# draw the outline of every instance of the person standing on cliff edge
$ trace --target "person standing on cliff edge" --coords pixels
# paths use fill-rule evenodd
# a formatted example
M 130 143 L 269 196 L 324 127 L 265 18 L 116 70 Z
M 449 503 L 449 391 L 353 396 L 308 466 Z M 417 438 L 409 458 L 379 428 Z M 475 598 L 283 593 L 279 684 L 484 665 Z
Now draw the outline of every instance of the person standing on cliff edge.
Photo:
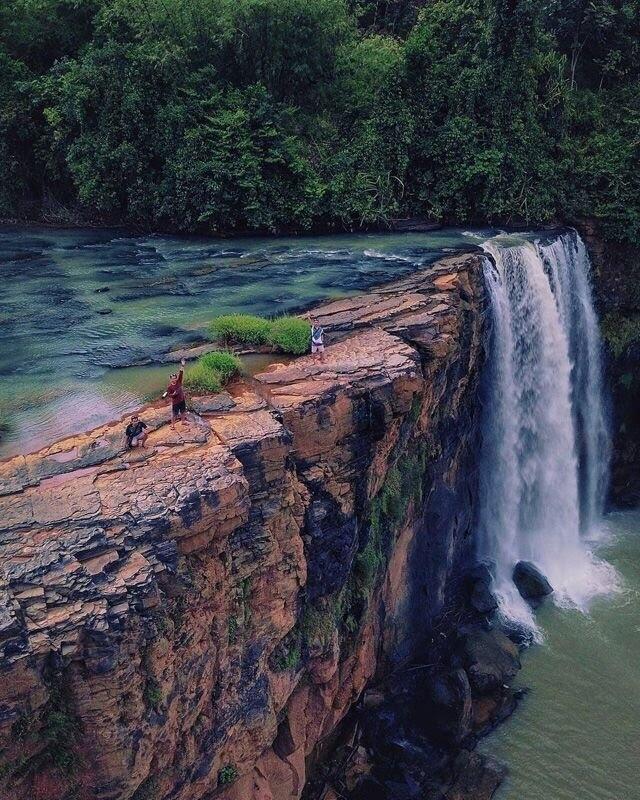
M 319 353 L 321 362 L 324 360 L 324 328 L 318 324 L 316 320 L 312 320 L 311 329 L 311 353 L 314 354 Z
M 168 395 L 171 399 L 172 409 L 171 430 L 175 430 L 175 424 L 176 420 L 180 420 L 187 427 L 190 425 L 186 419 L 186 399 L 183 387 L 183 383 L 185 359 L 181 359 L 181 367 L 178 373 L 175 373 L 170 376 L 170 382 L 165 392 L 162 397 L 166 398 Z

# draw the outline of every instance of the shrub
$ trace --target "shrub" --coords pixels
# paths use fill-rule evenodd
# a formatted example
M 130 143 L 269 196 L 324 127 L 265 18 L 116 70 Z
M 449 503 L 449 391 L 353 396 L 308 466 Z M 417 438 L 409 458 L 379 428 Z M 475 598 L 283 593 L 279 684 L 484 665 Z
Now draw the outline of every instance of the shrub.
M 631 344 L 640 341 L 640 315 L 629 315 L 629 316 L 613 313 L 609 313 L 604 318 L 602 322 L 602 330 L 603 336 L 608 347 L 615 358 L 620 358 Z
M 222 316 L 213 320 L 210 325 L 210 332 L 215 341 L 222 341 L 227 344 L 234 342 L 252 345 L 270 344 L 284 352 L 299 355 L 309 351 L 311 325 L 306 320 L 290 316 L 284 316 L 272 321 L 253 315 L 236 314 Z
M 204 393 L 217 393 L 221 391 L 223 383 L 221 375 L 218 371 L 209 368 L 199 361 L 187 369 L 184 379 L 184 383 L 185 387 L 195 392 Z
M 228 786 L 237 780 L 238 776 L 238 772 L 237 767 L 233 764 L 228 764 L 221 769 L 218 776 L 218 786 Z
M 211 322 L 209 330 L 215 340 L 221 340 L 226 343 L 235 342 L 257 345 L 268 343 L 271 326 L 270 321 L 257 316 L 245 314 L 234 314 L 232 315 L 224 315 L 216 318 Z
M 149 707 L 156 708 L 161 705 L 163 698 L 161 690 L 159 686 L 155 680 L 150 679 L 145 686 L 144 696 L 146 703 Z
M 282 672 L 292 670 L 297 670 L 301 659 L 301 647 L 300 642 L 296 642 L 290 649 L 284 649 L 278 656 L 275 663 L 276 671 Z
M 238 620 L 235 616 L 231 616 L 228 621 L 228 641 L 230 645 L 237 643 L 238 636 L 239 624 Z
M 272 321 L 269 336 L 269 342 L 284 352 L 299 355 L 308 351 L 310 343 L 311 327 L 307 321 L 296 317 L 287 317 L 285 316 Z
M 241 371 L 242 363 L 240 359 L 232 353 L 227 351 L 212 351 L 204 355 L 200 358 L 198 363 L 210 370 L 216 371 L 220 374 L 223 384 L 225 383 Z

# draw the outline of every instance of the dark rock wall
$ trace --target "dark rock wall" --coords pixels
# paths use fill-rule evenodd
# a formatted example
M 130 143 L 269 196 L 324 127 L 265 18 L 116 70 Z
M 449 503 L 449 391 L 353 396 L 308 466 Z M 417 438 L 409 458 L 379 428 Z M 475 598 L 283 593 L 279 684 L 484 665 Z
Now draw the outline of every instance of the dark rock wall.
M 609 241 L 604 238 L 595 223 L 586 221 L 578 227 L 589 249 L 594 270 L 594 289 L 605 342 L 605 362 L 611 405 L 613 444 L 610 499 L 614 506 L 637 506 L 640 502 L 640 248 L 628 244 Z

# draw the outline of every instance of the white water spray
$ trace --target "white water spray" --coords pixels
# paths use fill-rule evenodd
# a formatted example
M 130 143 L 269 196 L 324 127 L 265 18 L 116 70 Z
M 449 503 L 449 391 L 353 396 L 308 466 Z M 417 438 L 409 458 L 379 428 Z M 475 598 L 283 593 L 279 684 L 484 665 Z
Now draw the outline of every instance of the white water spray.
M 612 569 L 594 558 L 584 541 L 597 527 L 604 502 L 609 456 L 609 443 L 602 389 L 600 341 L 589 281 L 589 259 L 581 239 L 574 233 L 566 233 L 549 245 L 503 237 L 486 242 L 485 279 L 490 298 L 493 325 L 485 394 L 479 519 L 481 555 L 494 563 L 494 587 L 503 613 L 514 621 L 535 629 L 531 612 L 512 582 L 512 569 L 518 560 L 533 561 L 549 579 L 555 590 L 555 601 L 584 608 L 590 598 L 611 588 Z

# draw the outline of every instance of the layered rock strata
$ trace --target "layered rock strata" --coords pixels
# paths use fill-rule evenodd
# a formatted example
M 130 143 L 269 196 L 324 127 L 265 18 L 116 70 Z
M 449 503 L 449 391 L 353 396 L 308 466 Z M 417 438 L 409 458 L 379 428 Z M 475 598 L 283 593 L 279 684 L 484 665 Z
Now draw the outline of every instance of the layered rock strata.
M 150 408 L 141 413 L 151 431 L 145 450 L 125 452 L 121 424 L 110 425 L 0 466 L 0 795 L 8 800 L 79 798 L 133 800 L 281 800 L 300 797 L 315 749 L 329 737 L 371 680 L 407 660 L 433 635 L 434 625 L 454 602 L 463 570 L 472 555 L 471 520 L 476 481 L 477 383 L 483 355 L 481 261 L 475 254 L 444 259 L 432 268 L 369 293 L 325 305 L 315 314 L 328 329 L 330 343 L 323 358 L 304 357 L 232 386 L 230 393 L 196 400 L 190 428 L 169 429 L 166 409 Z

